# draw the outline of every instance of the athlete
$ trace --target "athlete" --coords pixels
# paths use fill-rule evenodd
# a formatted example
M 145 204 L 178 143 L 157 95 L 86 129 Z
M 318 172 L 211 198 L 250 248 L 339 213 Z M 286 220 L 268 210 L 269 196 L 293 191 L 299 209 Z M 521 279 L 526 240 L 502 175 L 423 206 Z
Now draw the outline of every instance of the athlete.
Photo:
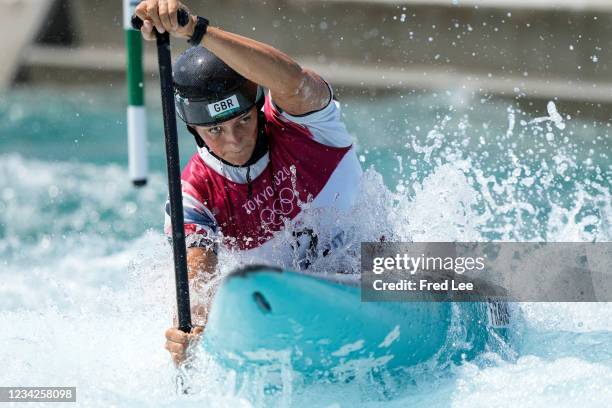
M 198 148 L 181 175 L 188 263 L 190 280 L 209 283 L 217 272 L 217 251 L 221 245 L 230 250 L 240 251 L 249 259 L 298 268 L 307 268 L 313 257 L 327 255 L 342 239 L 342 232 L 332 231 L 327 235 L 299 228 L 307 212 L 332 208 L 341 212 L 350 209 L 356 198 L 361 172 L 350 136 L 341 120 L 340 104 L 335 101 L 330 85 L 313 71 L 303 68 L 290 57 L 271 46 L 213 27 L 205 18 L 189 13 L 188 25 L 180 27 L 176 16 L 179 8 L 188 9 L 177 0 L 145 0 L 137 6 L 136 13 L 144 22 L 141 32 L 145 40 L 155 40 L 154 29 L 187 39 L 192 46 L 176 60 L 173 70 L 177 114 L 194 137 Z M 198 324 L 191 333 L 183 333 L 174 327 L 166 331 L 166 347 L 177 365 L 185 360 L 188 346 L 201 335 L 206 320 L 208 304 L 194 307 L 194 319 Z M 170 232 L 168 203 L 166 209 L 166 232 Z M 321 222 L 321 232 L 334 222 Z M 286 239 L 290 229 L 293 239 Z

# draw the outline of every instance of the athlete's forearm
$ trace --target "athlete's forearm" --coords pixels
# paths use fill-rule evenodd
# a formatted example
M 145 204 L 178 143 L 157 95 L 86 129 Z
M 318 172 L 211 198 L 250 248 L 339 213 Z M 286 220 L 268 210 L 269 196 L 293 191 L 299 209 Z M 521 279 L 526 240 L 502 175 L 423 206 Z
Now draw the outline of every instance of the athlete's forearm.
M 248 79 L 271 90 L 273 94 L 282 95 L 293 95 L 298 93 L 304 79 L 303 71 L 299 64 L 290 57 L 272 46 L 214 27 L 209 27 L 203 39 L 201 44 L 215 54 L 236 71 Z
M 217 256 L 210 250 L 203 248 L 189 248 L 187 252 L 188 272 L 191 287 L 195 289 L 196 302 L 192 302 L 192 320 L 194 324 L 204 326 L 207 321 L 212 299 L 217 288 Z

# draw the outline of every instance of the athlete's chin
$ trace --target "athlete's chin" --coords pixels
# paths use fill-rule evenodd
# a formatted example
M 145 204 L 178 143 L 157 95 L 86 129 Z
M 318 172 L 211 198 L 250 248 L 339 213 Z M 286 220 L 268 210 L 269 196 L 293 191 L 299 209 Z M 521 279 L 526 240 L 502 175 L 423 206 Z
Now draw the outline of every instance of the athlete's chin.
M 248 161 L 251 156 L 253 148 L 246 147 L 244 148 L 231 151 L 226 151 L 223 156 L 224 160 L 234 165 L 243 165 Z
M 243 151 L 239 152 L 229 152 L 227 153 L 223 156 L 224 160 L 234 165 L 240 166 L 246 163 L 250 157 L 250 155 L 246 154 L 245 155 Z

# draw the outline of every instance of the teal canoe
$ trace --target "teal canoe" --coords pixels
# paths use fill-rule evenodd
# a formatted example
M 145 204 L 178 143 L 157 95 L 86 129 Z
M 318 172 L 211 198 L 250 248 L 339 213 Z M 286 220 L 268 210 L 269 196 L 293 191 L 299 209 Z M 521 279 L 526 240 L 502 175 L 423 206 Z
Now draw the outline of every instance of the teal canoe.
M 264 266 L 253 266 L 235 271 L 224 280 L 214 299 L 202 344 L 206 351 L 228 368 L 242 369 L 280 362 L 307 376 L 325 373 L 350 366 L 396 368 L 413 366 L 434 359 L 458 360 L 469 359 L 486 349 L 491 336 L 499 338 L 506 335 L 507 315 L 500 326 L 499 304 L 494 304 L 498 308 L 492 315 L 490 303 L 415 302 L 361 302 L 359 283 L 344 274 L 343 279 L 316 276 Z

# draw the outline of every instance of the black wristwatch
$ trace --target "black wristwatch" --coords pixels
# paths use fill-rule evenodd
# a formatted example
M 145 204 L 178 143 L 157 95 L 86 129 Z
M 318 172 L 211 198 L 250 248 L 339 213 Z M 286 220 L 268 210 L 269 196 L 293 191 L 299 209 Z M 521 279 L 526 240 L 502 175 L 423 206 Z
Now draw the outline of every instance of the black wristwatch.
M 209 25 L 209 20 L 203 17 L 197 16 L 197 21 L 193 33 L 191 37 L 188 41 L 192 46 L 197 46 L 201 44 L 202 39 L 206 33 Z

